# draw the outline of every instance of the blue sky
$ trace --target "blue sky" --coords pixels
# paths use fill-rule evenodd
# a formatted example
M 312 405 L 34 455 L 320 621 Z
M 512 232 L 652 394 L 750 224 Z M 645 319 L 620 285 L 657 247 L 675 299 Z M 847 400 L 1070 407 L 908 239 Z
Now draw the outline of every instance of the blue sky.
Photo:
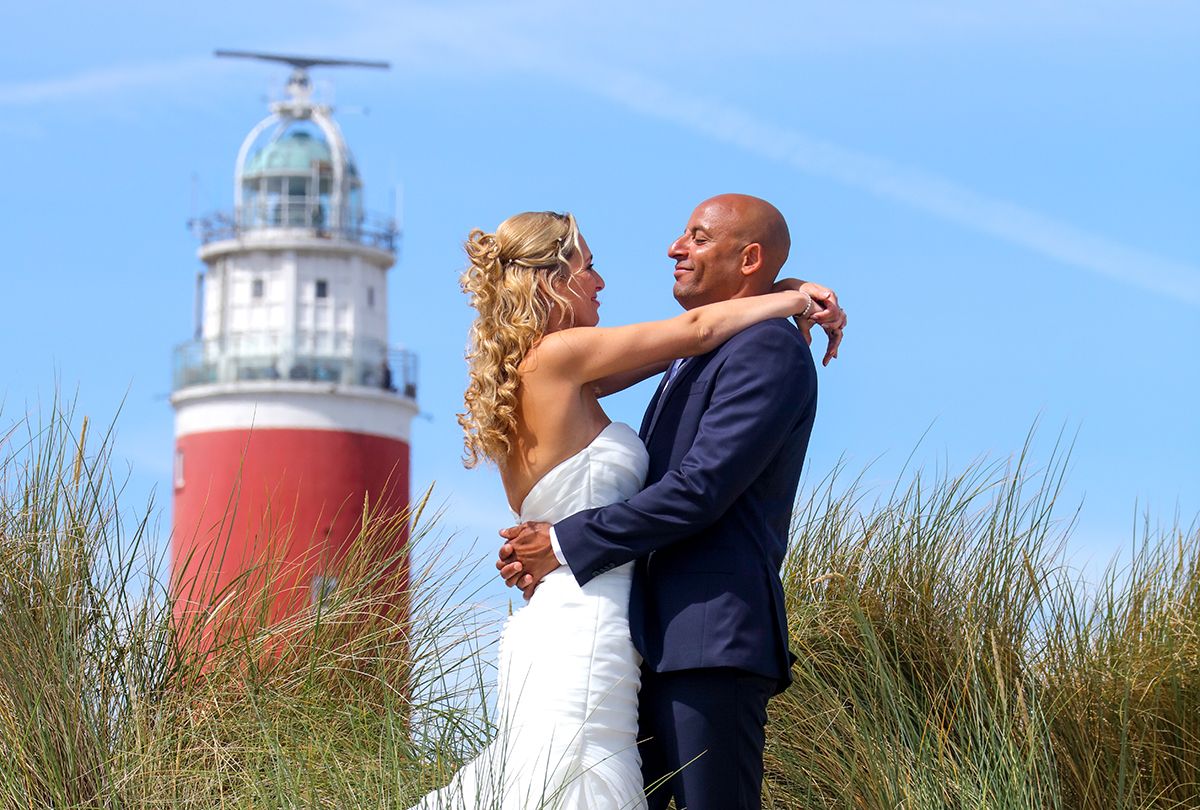
M 834 286 L 852 317 L 841 359 L 820 373 L 821 399 L 808 473 L 818 479 L 840 461 L 885 490 L 928 429 L 914 462 L 954 470 L 983 455 L 1002 458 L 1016 452 L 1036 419 L 1041 426 L 1034 457 L 1045 460 L 1059 429 L 1077 436 L 1064 504 L 1083 503 L 1070 551 L 1079 565 L 1092 568 L 1129 547 L 1136 513 L 1189 523 L 1200 510 L 1200 363 L 1200 83 L 1200 12 L 1185 3 L 633 3 L 379 3 L 145 4 L 117 2 L 9 7 L 0 37 L 0 148 L 6 156 L 0 343 L 2 424 L 41 410 L 59 384 L 93 420 L 108 421 L 124 397 L 116 448 L 134 505 L 152 493 L 169 508 L 172 413 L 168 402 L 171 346 L 191 336 L 196 243 L 184 224 L 190 215 L 231 206 L 233 161 L 241 139 L 283 88 L 285 69 L 210 57 L 218 46 L 391 60 L 392 71 L 317 71 L 318 94 L 332 101 L 365 180 L 368 207 L 387 211 L 395 188 L 403 201 L 404 246 L 390 280 L 391 340 L 421 354 L 421 418 L 414 425 L 414 490 L 436 482 L 446 529 L 463 548 L 478 536 L 485 557 L 509 515 L 494 471 L 462 469 L 456 413 L 465 379 L 462 353 L 470 312 L 456 285 L 465 233 L 525 209 L 574 210 L 608 283 L 601 316 L 610 324 L 676 313 L 665 250 L 698 200 L 730 190 L 773 200 L 789 219 L 794 243 L 789 272 Z M 653 386 L 644 385 L 612 400 L 610 415 L 636 424 Z

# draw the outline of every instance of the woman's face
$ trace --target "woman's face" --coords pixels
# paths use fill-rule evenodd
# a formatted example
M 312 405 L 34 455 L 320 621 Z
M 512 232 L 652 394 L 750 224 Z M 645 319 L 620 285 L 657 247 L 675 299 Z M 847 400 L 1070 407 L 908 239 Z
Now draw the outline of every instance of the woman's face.
M 598 325 L 599 320 L 598 309 L 600 305 L 598 294 L 605 286 L 602 278 L 592 265 L 593 255 L 581 234 L 579 240 L 579 251 L 568 261 L 571 274 L 569 282 L 558 291 L 569 301 L 574 321 L 567 321 L 563 326 L 589 327 Z

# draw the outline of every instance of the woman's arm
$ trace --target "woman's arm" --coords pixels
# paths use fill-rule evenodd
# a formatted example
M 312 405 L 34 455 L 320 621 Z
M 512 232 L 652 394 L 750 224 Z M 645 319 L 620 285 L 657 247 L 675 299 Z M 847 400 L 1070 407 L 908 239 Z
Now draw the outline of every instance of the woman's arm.
M 810 313 L 814 305 L 811 296 L 804 292 L 784 291 L 705 305 L 666 320 L 615 327 L 572 328 L 552 333 L 544 337 L 536 348 L 536 368 L 568 379 L 582 385 L 674 360 L 708 353 L 750 325 L 766 320 Z
M 610 375 L 594 382 L 593 386 L 598 398 L 614 394 L 639 383 L 651 377 L 664 372 L 669 368 L 670 362 L 665 360 L 645 365 L 639 368 L 628 371 Z
M 822 364 L 827 366 L 830 361 L 838 356 L 838 351 L 847 321 L 845 312 L 839 305 L 836 293 L 822 285 L 793 278 L 785 278 L 776 282 L 773 287 L 773 292 L 789 290 L 805 292 L 813 298 L 817 305 L 805 320 L 795 319 L 807 343 L 811 345 L 811 327 L 815 324 L 820 326 L 826 333 L 829 340 Z
M 807 343 L 811 344 L 810 328 L 814 325 L 821 326 L 829 335 L 829 343 L 823 362 L 825 366 L 836 356 L 846 322 L 845 314 L 839 305 L 836 293 L 823 285 L 794 278 L 783 278 L 774 285 L 773 292 L 794 291 L 805 293 L 814 300 L 814 306 L 806 319 L 794 318 Z M 649 364 L 633 370 L 611 375 L 594 382 L 597 397 L 603 397 L 621 391 L 665 371 L 669 366 L 669 360 Z

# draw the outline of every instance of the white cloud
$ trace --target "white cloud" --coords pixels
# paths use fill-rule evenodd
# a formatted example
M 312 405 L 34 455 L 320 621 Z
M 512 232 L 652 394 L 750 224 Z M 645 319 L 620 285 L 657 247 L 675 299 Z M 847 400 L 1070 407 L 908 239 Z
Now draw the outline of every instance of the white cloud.
M 1018 245 L 1062 263 L 1084 269 L 1195 305 L 1200 305 L 1200 268 L 1123 245 L 1102 235 L 1091 233 L 1010 201 L 993 198 L 936 175 L 774 125 L 743 110 L 716 100 L 698 101 L 693 94 L 681 94 L 638 74 L 617 70 L 575 71 L 574 78 L 587 89 L 644 115 L 669 122 L 808 174 L 829 179 Z
M 354 35 L 304 43 L 287 50 L 391 56 L 400 69 L 417 69 L 443 75 L 525 73 L 550 75 L 645 116 L 664 121 L 810 175 L 825 178 L 1031 250 L 1046 257 L 1195 305 L 1200 305 L 1200 268 L 1124 245 L 1018 204 L 989 196 L 930 173 L 773 124 L 746 110 L 712 99 L 697 105 L 694 92 L 686 95 L 637 72 L 591 60 L 571 40 L 575 32 L 586 38 L 589 13 L 556 4 L 532 0 L 518 5 L 437 6 L 408 4 L 399 8 L 359 10 L 364 28 Z M 94 99 L 130 89 L 169 85 L 181 92 L 228 64 L 208 57 L 148 65 L 95 70 L 60 79 L 0 84 L 0 105 L 34 105 L 48 102 Z M 963 11 L 956 3 L 924 2 L 899 19 L 882 4 L 871 14 L 823 11 L 811 6 L 799 16 L 813 23 L 812 30 L 849 35 L 851 21 L 892 31 L 903 22 L 913 32 L 949 29 L 964 31 L 984 28 L 989 19 L 1013 26 L 1043 19 L 1030 9 L 1002 12 Z M 1060 13 L 1044 19 L 1066 27 L 1083 25 L 1079 15 Z
M 1200 268 L 1128 246 L 1012 202 L 994 198 L 928 172 L 771 124 L 750 112 L 714 99 L 698 104 L 693 93 L 682 93 L 634 71 L 588 59 L 578 46 L 559 47 L 563 37 L 547 37 L 547 31 L 588 32 L 591 24 L 606 25 L 596 13 L 530 0 L 519 10 L 478 7 L 455 22 L 444 10 L 421 7 L 417 17 L 411 8 L 394 11 L 394 26 L 382 25 L 365 35 L 364 46 L 389 47 L 385 32 L 402 25 L 405 39 L 437 42 L 438 61 L 444 64 L 462 58 L 495 71 L 514 70 L 549 74 L 646 116 L 668 122 L 814 176 L 823 177 L 1020 246 L 1064 264 L 1100 274 L 1193 305 L 1200 305 Z M 846 39 L 865 26 L 918 40 L 935 33 L 942 35 L 1055 28 L 1066 30 L 1119 30 L 1110 17 L 1100 26 L 1093 8 L 1086 13 L 1043 8 L 1040 4 L 985 10 L 939 0 L 926 0 L 897 14 L 894 4 L 876 3 L 869 12 L 853 6 L 839 12 L 826 4 L 812 4 L 794 14 L 815 26 L 778 25 L 777 29 L 797 38 Z M 664 16 L 689 32 L 713 26 L 691 25 L 685 11 L 702 12 L 691 5 Z M 1162 27 L 1165 17 L 1142 7 L 1135 25 Z M 605 6 L 609 26 L 623 11 Z M 745 7 L 729 23 L 756 16 Z M 737 42 L 734 32 L 717 25 L 722 36 Z M 415 50 L 400 45 L 400 52 L 411 57 Z M 1191 17 L 1179 25 L 1196 27 Z
M 455 56 L 484 56 L 494 49 L 502 50 L 518 36 L 523 47 L 535 52 L 568 47 L 573 54 L 618 53 L 659 63 L 704 60 L 856 54 L 866 49 L 903 50 L 926 49 L 932 45 L 1008 47 L 1018 43 L 1094 43 L 1146 39 L 1188 42 L 1200 31 L 1200 14 L 1177 0 L 1147 0 L 1133 5 L 1123 0 L 1095 0 L 1090 4 L 1047 3 L 1036 0 L 1014 0 L 1004 3 L 964 3 L 959 0 L 865 0 L 853 3 L 832 3 L 815 0 L 741 0 L 736 5 L 723 0 L 665 0 L 650 4 L 643 0 L 614 0 L 601 4 L 526 1 L 505 3 L 355 3 L 362 36 L 372 37 L 377 46 L 411 40 L 411 33 L 438 39 L 450 32 L 461 32 Z
M 214 58 L 193 58 L 126 66 L 115 66 L 87 70 L 63 77 L 17 82 L 0 83 L 0 106 L 33 106 L 66 101 L 103 101 L 114 94 L 131 90 L 168 85 L 179 86 L 183 93 L 198 79 L 209 77 L 224 69 Z

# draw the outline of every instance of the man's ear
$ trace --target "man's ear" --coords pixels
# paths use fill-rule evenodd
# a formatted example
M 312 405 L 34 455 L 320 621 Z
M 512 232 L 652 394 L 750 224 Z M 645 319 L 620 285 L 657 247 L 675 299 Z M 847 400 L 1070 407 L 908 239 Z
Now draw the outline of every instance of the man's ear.
M 740 268 L 741 273 L 745 276 L 750 276 L 759 271 L 763 265 L 763 251 L 760 243 L 755 242 L 749 244 L 742 249 L 742 260 Z

